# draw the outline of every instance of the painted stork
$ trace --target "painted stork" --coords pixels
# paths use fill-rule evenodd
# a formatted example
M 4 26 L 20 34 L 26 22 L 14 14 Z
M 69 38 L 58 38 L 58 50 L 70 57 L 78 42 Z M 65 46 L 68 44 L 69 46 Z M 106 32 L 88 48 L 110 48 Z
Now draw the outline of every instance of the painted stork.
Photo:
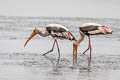
M 77 59 L 77 50 L 78 46 L 84 39 L 85 35 L 87 35 L 89 40 L 88 48 L 83 52 L 84 55 L 86 51 L 87 52 L 89 49 L 90 51 L 90 57 L 88 59 L 89 63 L 88 61 L 88 66 L 90 66 L 91 56 L 91 52 L 92 50 L 90 36 L 92 35 L 96 35 L 100 34 L 103 35 L 108 34 L 112 34 L 112 30 L 109 28 L 105 26 L 95 23 L 86 23 L 82 25 L 79 27 L 81 38 L 80 36 L 80 40 L 79 38 L 78 40 L 73 42 L 73 60 L 76 61 Z
M 46 55 L 48 53 L 52 52 L 54 48 L 55 43 L 56 43 L 58 50 L 59 58 L 60 56 L 60 52 L 58 44 L 57 39 L 61 39 L 61 40 L 65 39 L 69 40 L 73 41 L 71 40 L 76 40 L 72 33 L 64 26 L 63 26 L 59 24 L 50 24 L 46 26 L 46 31 L 44 32 L 41 31 L 43 30 L 39 27 L 35 28 L 34 30 L 26 42 L 25 41 L 24 48 L 29 41 L 30 40 L 37 34 L 38 34 L 43 37 L 52 36 L 54 38 L 54 42 L 52 48 L 52 49 L 42 55 Z

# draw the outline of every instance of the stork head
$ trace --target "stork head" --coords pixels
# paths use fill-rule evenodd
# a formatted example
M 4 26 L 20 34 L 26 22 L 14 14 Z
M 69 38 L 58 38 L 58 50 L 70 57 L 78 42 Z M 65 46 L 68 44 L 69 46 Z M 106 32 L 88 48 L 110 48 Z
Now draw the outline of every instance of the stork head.
M 113 31 L 111 31 L 113 30 L 108 27 L 104 26 L 101 27 L 101 32 L 103 32 L 105 34 L 112 34 Z
M 107 33 L 112 34 L 113 30 L 107 27 L 106 26 Z
M 42 32 L 41 28 L 38 27 L 34 29 L 32 33 L 29 37 L 27 41 L 25 42 L 24 47 L 26 46 L 26 45 L 35 35 L 40 33 L 41 32 Z
M 82 32 L 80 32 L 80 36 L 81 35 L 80 39 L 77 40 L 73 42 L 73 58 L 77 59 L 77 49 L 79 44 L 84 40 L 85 34 Z

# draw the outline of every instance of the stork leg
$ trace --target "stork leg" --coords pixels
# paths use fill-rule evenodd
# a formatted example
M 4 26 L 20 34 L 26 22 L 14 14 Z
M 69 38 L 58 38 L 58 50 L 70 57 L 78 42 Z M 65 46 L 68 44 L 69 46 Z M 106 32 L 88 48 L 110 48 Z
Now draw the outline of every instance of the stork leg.
M 88 47 L 82 54 L 85 55 L 85 54 L 89 49 L 89 44 Z
M 59 64 L 60 56 L 60 51 L 57 40 L 55 40 L 57 45 L 58 51 L 59 57 L 58 55 L 58 59 L 57 66 Z
M 60 57 L 60 51 L 57 40 L 55 39 L 57 45 L 59 57 Z
M 89 45 L 90 53 L 90 61 L 91 59 L 91 53 L 92 49 L 91 44 L 90 36 L 88 36 L 89 41 Z
M 91 53 L 92 49 L 91 44 L 90 35 L 88 35 L 88 41 L 89 39 L 88 48 L 83 52 L 84 56 L 86 52 L 90 49 L 90 56 L 88 58 L 88 69 L 90 69 L 91 57 Z
M 45 55 L 53 51 L 55 43 L 56 43 L 56 39 L 55 38 L 52 49 L 42 55 Z
M 90 48 L 90 56 L 91 54 L 91 45 L 90 36 L 88 34 L 89 43 L 88 44 L 88 48 L 81 54 L 85 55 L 85 54 Z
M 88 36 L 89 41 L 89 45 L 90 53 L 90 57 L 88 57 L 88 71 L 90 69 L 91 57 L 91 53 L 92 49 L 91 44 L 90 36 Z
M 53 45 L 52 49 L 42 55 L 45 55 L 53 51 L 55 43 L 57 44 L 58 52 L 60 58 L 60 50 L 58 44 L 57 39 L 55 39 Z

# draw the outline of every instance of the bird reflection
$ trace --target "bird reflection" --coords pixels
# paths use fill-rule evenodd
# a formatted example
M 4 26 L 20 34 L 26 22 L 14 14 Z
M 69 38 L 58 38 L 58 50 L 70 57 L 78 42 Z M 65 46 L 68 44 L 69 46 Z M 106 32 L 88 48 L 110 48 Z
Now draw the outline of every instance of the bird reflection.
M 44 55 L 45 58 L 49 60 L 52 64 L 53 68 L 53 71 L 58 71 L 59 65 L 58 67 L 60 60 L 60 56 L 56 58 L 58 59 L 56 59 L 46 55 Z M 56 63 L 56 61 L 57 61 L 57 62 Z

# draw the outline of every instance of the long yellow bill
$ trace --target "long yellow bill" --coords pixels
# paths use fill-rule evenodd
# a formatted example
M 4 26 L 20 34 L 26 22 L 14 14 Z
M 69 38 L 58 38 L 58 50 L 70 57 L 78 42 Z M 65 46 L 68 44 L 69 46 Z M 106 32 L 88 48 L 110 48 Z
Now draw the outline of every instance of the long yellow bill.
M 32 33 L 26 42 L 25 41 L 24 48 L 26 45 L 29 41 L 30 40 L 37 34 L 33 31 Z
M 78 45 L 73 44 L 73 65 L 76 65 L 77 63 L 77 51 Z
M 76 58 L 77 58 L 77 51 L 78 45 L 73 44 L 73 57 Z

